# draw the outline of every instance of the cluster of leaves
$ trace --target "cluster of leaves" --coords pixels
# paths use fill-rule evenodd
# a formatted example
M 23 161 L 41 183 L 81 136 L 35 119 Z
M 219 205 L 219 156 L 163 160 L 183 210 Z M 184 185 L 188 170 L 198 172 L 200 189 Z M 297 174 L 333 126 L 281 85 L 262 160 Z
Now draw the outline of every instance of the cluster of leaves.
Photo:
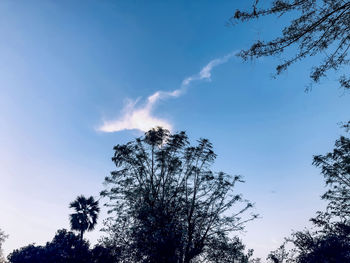
M 295 233 L 293 243 L 296 247 L 297 252 L 297 258 L 296 262 L 301 263 L 331 262 L 350 262 L 350 226 L 343 224 L 337 224 L 336 226 L 332 227 L 331 231 L 321 231 L 321 233 L 315 234 L 309 233 L 308 231 Z
M 110 249 L 100 245 L 96 246 L 91 250 L 87 241 L 83 240 L 72 232 L 62 229 L 63 230 L 58 230 L 55 236 L 51 242 L 47 242 L 45 246 L 37 246 L 33 244 L 14 250 L 8 257 L 9 262 L 14 263 L 35 263 L 39 262 L 52 263 L 113 263 L 117 262 L 117 255 L 112 254 Z
M 109 199 L 108 206 L 112 215 L 106 223 L 106 230 L 110 236 L 104 241 L 110 244 L 121 244 L 124 252 L 123 261 L 128 262 L 192 262 L 203 257 L 217 263 L 218 256 L 213 256 L 221 247 L 222 253 L 232 253 L 231 257 L 242 257 L 243 245 L 235 239 L 228 238 L 228 234 L 243 229 L 245 222 L 255 219 L 256 215 L 249 215 L 245 219 L 241 216 L 253 206 L 233 191 L 235 184 L 242 181 L 240 176 L 231 176 L 222 172 L 216 173 L 210 170 L 210 166 L 215 161 L 216 156 L 209 141 L 201 138 L 196 146 L 191 146 L 185 133 L 170 134 L 166 129 L 159 128 L 148 131 L 143 137 L 123 145 L 114 146 L 115 154 L 112 159 L 118 169 L 105 179 L 106 190 L 100 194 Z M 233 207 L 239 204 L 239 209 L 234 212 Z
M 336 218 L 342 222 L 350 224 L 350 139 L 342 136 L 335 143 L 335 147 L 333 151 L 323 156 L 321 155 L 315 156 L 313 163 L 316 166 L 321 168 L 321 172 L 325 179 L 328 189 L 325 194 L 322 195 L 322 199 L 328 201 L 327 211 L 324 213 L 319 213 L 319 217 L 313 221 L 322 223 L 321 222 L 331 218 Z
M 310 76 L 313 82 L 317 82 L 331 70 L 337 71 L 350 63 L 348 53 L 350 46 L 350 1 L 346 0 L 274 0 L 268 8 L 258 8 L 258 4 L 259 0 L 255 0 L 252 11 L 249 12 L 237 10 L 234 15 L 230 20 L 231 22 L 238 21 L 246 21 L 270 15 L 274 15 L 281 16 L 287 13 L 299 13 L 296 18 L 291 20 L 289 25 L 284 28 L 281 36 L 269 41 L 257 41 L 248 49 L 240 52 L 240 56 L 244 59 L 278 55 L 286 51 L 287 48 L 296 47 L 297 51 L 293 56 L 285 60 L 276 67 L 276 73 L 279 74 L 284 71 L 292 64 L 303 59 L 308 56 L 320 55 L 323 56 L 322 62 L 312 68 Z M 350 78 L 342 74 L 339 78 L 340 86 L 346 89 L 350 89 Z
M 90 231 L 94 230 L 95 226 L 97 223 L 98 216 L 100 209 L 97 201 L 91 196 L 87 198 L 81 195 L 77 197 L 74 201 L 70 203 L 70 208 L 73 208 L 75 212 L 70 215 L 70 222 L 72 230 L 79 231 L 81 240 L 83 239 L 83 235 L 85 231 Z
M 268 257 L 269 261 L 275 263 L 305 263 L 334 262 L 334 263 L 341 262 L 350 262 L 350 225 L 338 223 L 333 225 L 331 229 L 323 230 L 312 233 L 308 230 L 295 232 L 290 238 L 286 239 L 285 243 L 278 249 L 270 253 Z M 293 248 L 289 250 L 286 247 L 291 244 Z

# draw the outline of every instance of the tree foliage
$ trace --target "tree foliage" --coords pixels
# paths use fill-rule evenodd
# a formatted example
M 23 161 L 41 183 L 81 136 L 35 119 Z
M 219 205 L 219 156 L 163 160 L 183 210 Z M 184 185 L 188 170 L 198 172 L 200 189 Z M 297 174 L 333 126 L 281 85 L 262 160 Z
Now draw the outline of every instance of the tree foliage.
M 118 262 L 118 257 L 112 254 L 109 249 L 101 245 L 97 245 L 92 249 L 89 248 L 89 243 L 73 233 L 64 229 L 60 230 L 59 229 L 51 242 L 47 242 L 45 246 L 37 246 L 33 244 L 14 250 L 8 257 L 9 262 L 14 263 L 36 263 L 40 262 L 51 263 L 114 263 Z
M 0 263 L 6 262 L 5 261 L 4 257 L 3 255 L 2 246 L 5 241 L 6 240 L 8 236 L 0 229 Z
M 350 1 L 346 0 L 274 0 L 268 8 L 258 8 L 259 0 L 254 0 L 253 10 L 249 12 L 237 10 L 230 21 L 247 21 L 265 16 L 275 15 L 280 16 L 287 14 L 294 18 L 290 22 L 282 31 L 281 36 L 269 41 L 257 41 L 248 49 L 240 52 L 240 56 L 244 59 L 278 55 L 286 52 L 288 48 L 296 48 L 296 52 L 292 51 L 294 55 L 285 59 L 276 68 L 276 73 L 279 74 L 284 71 L 292 64 L 303 59 L 308 56 L 320 55 L 322 58 L 322 62 L 312 68 L 310 76 L 313 82 L 317 82 L 331 70 L 338 71 L 343 67 L 348 65 L 349 61 L 348 53 L 350 46 Z M 339 81 L 342 88 L 350 89 L 350 76 L 340 74 Z
M 92 256 L 91 254 L 92 263 L 115 263 L 120 262 L 120 251 L 115 248 L 117 247 L 107 247 L 101 244 L 97 244 L 91 251 Z
M 242 263 L 255 262 L 248 259 L 252 256 L 253 251 L 251 249 L 247 254 L 243 252 L 245 248 L 241 241 L 237 237 L 231 238 L 226 237 L 228 236 L 222 236 L 220 239 L 218 238 L 210 240 L 206 249 L 201 257 L 203 260 L 200 262 L 224 263 L 228 263 L 237 262 Z
M 275 263 L 289 263 L 291 260 L 293 263 L 292 253 L 286 249 L 287 242 L 284 242 L 279 248 L 274 251 L 270 252 L 268 256 L 267 257 L 268 262 Z
M 324 155 L 318 155 L 314 156 L 313 164 L 321 169 L 321 172 L 324 177 L 326 185 L 328 189 L 321 197 L 328 202 L 326 211 L 319 211 L 316 217 L 311 219 L 314 224 L 316 230 L 312 231 L 307 230 L 295 232 L 280 248 L 269 255 L 269 260 L 274 263 L 290 262 L 303 263 L 307 263 L 328 262 L 332 263 L 343 262 L 350 262 L 350 139 L 342 136 L 335 142 L 334 150 Z M 287 244 L 292 245 L 293 249 L 289 250 L 285 249 Z
M 335 143 L 335 147 L 333 151 L 324 155 L 318 155 L 314 157 L 313 164 L 321 168 L 321 172 L 325 179 L 326 185 L 328 186 L 328 190 L 322 196 L 323 199 L 328 201 L 327 211 L 324 213 L 319 213 L 318 221 L 315 218 L 315 222 L 319 222 L 324 221 L 328 218 L 336 218 L 345 223 L 350 224 L 350 139 L 346 137 L 342 136 Z
M 32 244 L 22 248 L 14 250 L 8 257 L 8 260 L 12 263 L 30 263 L 34 262 L 61 263 L 88 263 L 90 259 L 89 243 L 84 240 L 82 240 L 72 232 L 62 229 L 63 230 L 58 230 L 55 236 L 51 242 L 47 242 L 45 246 L 36 246 Z
M 98 201 L 95 201 L 91 195 L 88 199 L 82 195 L 76 198 L 73 202 L 71 202 L 69 207 L 74 209 L 75 213 L 70 214 L 70 219 L 71 229 L 74 230 L 79 231 L 81 240 L 83 239 L 83 235 L 85 231 L 92 231 L 97 223 L 98 214 L 100 210 L 98 205 Z
M 330 231 L 322 232 L 318 234 L 312 234 L 308 231 L 295 233 L 293 242 L 296 247 L 297 253 L 296 262 L 301 263 L 307 263 L 330 262 L 350 262 L 350 226 L 346 225 L 338 225 Z
M 243 199 L 241 195 L 234 193 L 235 184 L 242 181 L 241 176 L 231 176 L 222 172 L 213 172 L 210 168 L 216 157 L 210 142 L 201 138 L 196 146 L 191 146 L 187 136 L 184 132 L 170 134 L 166 129 L 158 128 L 149 131 L 142 137 L 123 145 L 114 146 L 115 155 L 112 159 L 117 168 L 111 175 L 105 178 L 106 189 L 100 194 L 110 199 L 107 203 L 111 216 L 106 223 L 106 230 L 110 235 L 105 241 L 123 246 L 124 260 L 134 262 L 193 262 L 204 254 L 208 255 L 223 242 L 228 246 L 223 250 L 240 250 L 237 243 L 228 243 L 228 235 L 234 231 L 242 230 L 246 222 L 253 219 L 255 215 L 244 217 L 244 213 L 251 208 L 252 204 Z M 233 209 L 237 204 L 238 210 Z
M 278 249 L 270 253 L 268 257 L 269 262 L 276 263 L 322 263 L 324 262 L 331 263 L 350 262 L 350 226 L 345 224 L 336 224 L 330 229 L 325 229 L 313 233 L 307 230 L 293 233 L 292 237 L 288 238 L 284 244 Z M 288 245 L 292 245 L 293 249 L 289 250 L 285 249 Z

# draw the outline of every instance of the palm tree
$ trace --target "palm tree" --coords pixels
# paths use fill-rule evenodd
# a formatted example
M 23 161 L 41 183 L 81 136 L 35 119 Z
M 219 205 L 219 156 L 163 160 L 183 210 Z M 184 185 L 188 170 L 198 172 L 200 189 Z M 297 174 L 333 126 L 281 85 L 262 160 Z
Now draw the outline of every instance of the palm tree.
M 97 223 L 98 214 L 100 210 L 98 203 L 92 196 L 87 198 L 82 195 L 76 198 L 73 202 L 71 202 L 69 207 L 74 209 L 75 213 L 70 214 L 70 221 L 71 229 L 74 230 L 79 231 L 81 240 L 83 239 L 83 235 L 85 231 L 92 231 Z

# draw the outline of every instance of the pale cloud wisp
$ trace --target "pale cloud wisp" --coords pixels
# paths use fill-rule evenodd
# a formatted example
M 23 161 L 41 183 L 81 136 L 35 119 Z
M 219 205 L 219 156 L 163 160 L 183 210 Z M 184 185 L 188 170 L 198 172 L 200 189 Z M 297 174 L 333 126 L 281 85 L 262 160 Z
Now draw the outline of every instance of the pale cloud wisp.
M 134 130 L 147 131 L 155 127 L 160 126 L 171 131 L 173 127 L 169 121 L 155 117 L 153 114 L 154 107 L 158 101 L 181 96 L 183 94 L 193 81 L 204 80 L 211 80 L 211 72 L 213 68 L 226 62 L 235 55 L 235 51 L 225 56 L 212 60 L 207 65 L 202 68 L 200 72 L 184 79 L 179 89 L 171 91 L 158 91 L 149 96 L 145 102 L 141 106 L 138 100 L 128 100 L 122 112 L 122 116 L 116 120 L 104 121 L 103 125 L 98 128 L 99 131 L 106 132 L 116 132 L 124 130 Z

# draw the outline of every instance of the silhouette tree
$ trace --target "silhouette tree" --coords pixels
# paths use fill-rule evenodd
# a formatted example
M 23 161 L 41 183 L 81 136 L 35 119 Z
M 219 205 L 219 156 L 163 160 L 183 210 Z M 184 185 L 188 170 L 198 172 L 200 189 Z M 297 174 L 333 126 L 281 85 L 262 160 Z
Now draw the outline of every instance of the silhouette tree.
M 124 255 L 121 256 L 127 262 L 170 262 L 190 262 L 212 252 L 215 241 L 226 242 L 229 247 L 221 246 L 223 253 L 236 244 L 229 244 L 228 234 L 243 229 L 246 222 L 254 219 L 256 215 L 244 216 L 245 212 L 251 208 L 252 204 L 243 199 L 241 195 L 233 193 L 235 184 L 242 181 L 241 176 L 231 176 L 222 172 L 216 173 L 209 169 L 216 157 L 210 142 L 201 138 L 196 146 L 190 146 L 186 132 L 171 134 L 166 130 L 158 127 L 149 131 L 142 137 L 123 145 L 114 146 L 115 155 L 112 159 L 118 169 L 105 178 L 106 189 L 100 194 L 110 199 L 106 205 L 112 215 L 106 223 L 105 229 L 109 234 L 109 239 L 104 241 L 123 246 Z M 236 246 L 237 257 L 241 256 L 242 246 Z
M 267 257 L 267 261 L 273 263 L 284 263 L 295 262 L 293 257 L 293 253 L 292 252 L 287 250 L 286 246 L 288 245 L 288 242 L 292 242 L 290 240 L 286 240 L 279 248 L 274 251 L 271 251 Z
M 269 255 L 269 261 L 276 263 L 288 262 L 305 263 L 328 262 L 332 263 L 343 262 L 350 262 L 350 139 L 342 136 L 335 143 L 333 151 L 324 155 L 314 155 L 313 164 L 321 169 L 321 172 L 324 177 L 328 190 L 321 197 L 328 202 L 326 210 L 317 212 L 317 217 L 310 219 L 314 224 L 316 230 L 312 232 L 308 230 L 295 232 L 280 248 Z M 292 251 L 287 251 L 285 245 L 290 243 L 293 247 Z
M 31 244 L 26 246 L 19 249 L 15 249 L 13 252 L 8 255 L 8 258 L 9 262 L 14 263 L 31 263 L 44 262 L 48 262 L 45 249 L 43 246 L 36 246 L 33 244 Z
M 87 263 L 91 262 L 91 254 L 89 248 L 89 243 L 81 238 L 81 236 L 78 236 L 71 232 L 64 229 L 62 230 L 58 230 L 55 236 L 52 241 L 47 243 L 45 247 L 46 256 L 47 258 L 47 262 L 64 263 L 77 263 L 75 262 L 83 263 Z
M 343 226 L 337 225 L 337 227 L 333 227 L 332 231 L 328 231 L 318 234 L 312 234 L 307 231 L 303 232 L 298 232 L 294 234 L 294 238 L 293 242 L 296 247 L 298 253 L 296 258 L 298 263 L 307 263 L 330 262 L 350 262 L 350 226 L 342 225 Z
M 287 14 L 292 18 L 289 25 L 282 30 L 282 35 L 269 41 L 257 41 L 248 49 L 240 52 L 240 56 L 244 59 L 261 57 L 279 55 L 285 52 L 289 49 L 288 54 L 293 54 L 292 56 L 283 60 L 283 62 L 276 67 L 276 75 L 280 74 L 295 62 L 302 60 L 308 56 L 320 55 L 322 58 L 322 62 L 311 69 L 310 75 L 312 82 L 317 83 L 323 77 L 327 75 L 330 70 L 340 71 L 343 67 L 348 65 L 349 61 L 348 53 L 350 46 L 350 0 L 274 0 L 268 8 L 258 8 L 259 0 L 254 0 L 253 9 L 249 12 L 237 10 L 230 20 L 232 23 L 239 20 L 244 22 L 265 16 L 269 16 L 273 15 L 280 16 Z M 340 74 L 339 81 L 342 88 L 350 89 L 350 77 L 344 74 Z
M 79 231 L 81 240 L 83 239 L 83 235 L 85 231 L 92 231 L 97 223 L 98 214 L 100 210 L 98 203 L 92 196 L 87 198 L 82 195 L 76 198 L 73 202 L 71 202 L 69 207 L 74 209 L 75 213 L 70 214 L 70 219 L 71 229 L 74 230 Z
M 44 246 L 37 246 L 33 244 L 15 250 L 7 256 L 10 263 L 37 263 L 41 262 L 46 263 L 115 263 L 119 262 L 118 255 L 111 253 L 114 251 L 102 245 L 97 245 L 92 249 L 89 248 L 89 243 L 72 232 L 62 229 L 57 231 L 53 239 Z
M 36 263 L 40 262 L 51 263 L 91 263 L 91 253 L 89 249 L 89 244 L 87 241 L 83 240 L 72 232 L 63 229 L 58 231 L 51 242 L 47 242 L 45 246 L 36 246 L 32 244 L 19 249 L 14 250 L 8 257 L 8 260 L 12 263 Z
M 331 263 L 350 262 L 350 226 L 337 224 L 338 225 L 333 225 L 332 229 L 328 228 L 321 231 L 311 232 L 307 230 L 293 233 L 279 249 L 270 253 L 268 257 L 269 262 L 276 263 L 287 263 L 291 262 L 296 263 L 320 263 L 324 262 Z M 287 251 L 286 247 L 288 244 L 293 246 L 292 250 Z
M 342 222 L 350 225 L 350 139 L 342 136 L 335 143 L 335 147 L 333 151 L 324 155 L 320 155 L 314 156 L 313 164 L 316 166 L 321 168 L 321 172 L 325 179 L 328 189 L 326 193 L 322 195 L 322 199 L 327 200 L 328 202 L 327 211 L 324 213 L 319 212 L 318 218 L 314 219 L 315 223 L 327 222 L 331 218 L 337 218 Z
M 3 254 L 2 247 L 2 246 L 4 242 L 7 238 L 8 237 L 0 228 L 0 263 L 6 262 L 5 261 Z

